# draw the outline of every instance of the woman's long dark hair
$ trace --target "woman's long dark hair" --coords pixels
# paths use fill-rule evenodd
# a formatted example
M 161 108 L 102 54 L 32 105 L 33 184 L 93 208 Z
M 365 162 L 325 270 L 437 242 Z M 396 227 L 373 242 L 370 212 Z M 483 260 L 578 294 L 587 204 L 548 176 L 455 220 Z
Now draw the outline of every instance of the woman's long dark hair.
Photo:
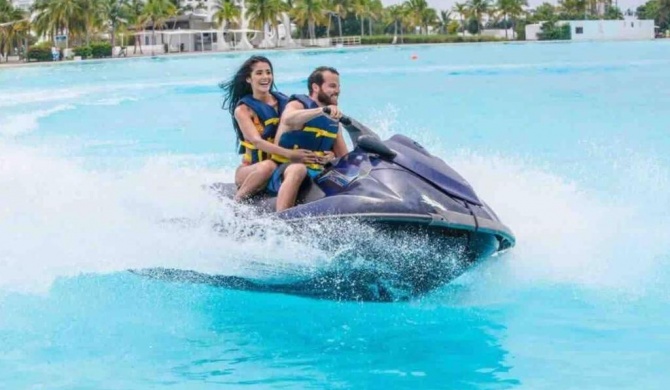
M 240 100 L 245 96 L 253 93 L 250 83 L 246 80 L 251 76 L 252 70 L 252 66 L 260 62 L 267 63 L 269 66 L 273 75 L 273 81 L 269 90 L 276 90 L 276 86 L 274 80 L 274 71 L 271 63 L 269 59 L 263 56 L 253 55 L 243 63 L 231 79 L 227 81 L 220 83 L 219 87 L 224 90 L 224 99 L 222 108 L 230 113 L 234 128 L 237 134 L 237 141 L 238 153 L 242 154 L 244 151 L 240 144 L 244 137 L 234 116 L 234 112 Z
M 232 116 L 240 99 L 246 95 L 252 94 L 252 89 L 250 84 L 246 81 L 251 75 L 253 65 L 260 62 L 267 63 L 270 67 L 271 71 L 273 74 L 273 81 L 271 86 L 271 90 L 276 90 L 276 86 L 274 80 L 274 72 L 272 64 L 266 57 L 255 55 L 245 61 L 230 80 L 220 83 L 219 85 L 224 91 L 224 100 L 222 108 L 228 111 Z

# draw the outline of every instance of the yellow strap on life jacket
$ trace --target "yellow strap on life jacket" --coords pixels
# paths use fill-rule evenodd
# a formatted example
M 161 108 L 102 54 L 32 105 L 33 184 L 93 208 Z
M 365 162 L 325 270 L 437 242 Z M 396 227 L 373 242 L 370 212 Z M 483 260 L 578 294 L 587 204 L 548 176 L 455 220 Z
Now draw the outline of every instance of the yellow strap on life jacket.
M 260 162 L 268 158 L 268 154 L 264 151 L 260 150 L 251 143 L 247 141 L 243 140 L 239 143 L 246 148 L 244 157 L 244 161 L 248 163 Z M 280 119 L 277 117 L 270 118 L 265 120 L 263 124 L 260 123 L 260 119 L 256 114 L 252 118 L 252 122 L 253 122 L 257 130 L 262 135 L 264 131 L 264 126 L 273 125 L 278 124 Z M 265 140 L 273 144 L 274 138 L 269 138 Z M 254 159 L 254 153 L 258 154 L 257 155 L 257 159 Z
M 240 142 L 240 144 L 248 149 L 255 150 L 257 149 L 254 145 L 249 142 L 245 141 Z
M 274 118 L 267 119 L 264 123 L 265 126 L 278 124 L 280 119 L 278 117 L 274 117 Z
M 336 138 L 337 134 L 332 133 L 322 129 L 314 127 L 304 127 L 303 131 L 315 133 L 315 137 L 320 138 L 318 137 Z
M 267 158 L 266 152 L 262 151 L 257 148 L 251 143 L 246 141 L 243 141 L 239 143 L 246 148 L 244 160 L 247 162 L 252 162 L 253 158 L 252 154 L 257 150 L 258 157 L 258 161 L 262 161 Z M 274 139 L 268 137 L 267 141 L 271 143 L 274 142 Z

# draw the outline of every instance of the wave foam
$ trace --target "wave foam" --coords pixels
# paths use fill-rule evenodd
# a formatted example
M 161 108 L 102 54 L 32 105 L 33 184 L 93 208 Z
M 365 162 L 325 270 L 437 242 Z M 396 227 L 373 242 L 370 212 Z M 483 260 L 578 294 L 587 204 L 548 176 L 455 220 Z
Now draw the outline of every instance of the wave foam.
M 75 105 L 66 104 L 62 104 L 49 109 L 40 110 L 26 113 L 11 115 L 5 118 L 0 118 L 0 123 L 4 123 L 0 131 L 0 135 L 8 137 L 13 137 L 31 132 L 35 130 L 39 127 L 39 119 L 49 116 L 62 111 L 75 109 Z
M 329 260 L 329 254 L 312 248 L 303 241 L 287 237 L 285 228 L 269 220 L 251 223 L 244 217 L 244 210 L 216 199 L 201 188 L 203 184 L 218 181 L 232 181 L 232 169 L 221 171 L 206 168 L 198 160 L 156 156 L 138 169 L 113 169 L 102 172 L 88 171 L 67 158 L 52 155 L 47 152 L 0 142 L 0 189 L 0 240 L 0 287 L 30 289 L 47 286 L 56 277 L 88 272 L 109 272 L 141 267 L 172 267 L 203 272 L 253 275 L 281 273 L 288 269 L 311 269 Z M 460 172 L 517 236 L 517 246 L 499 260 L 488 262 L 479 275 L 490 283 L 574 283 L 596 288 L 621 288 L 644 291 L 652 280 L 655 285 L 668 283 L 662 271 L 670 248 L 665 232 L 670 228 L 670 213 L 665 202 L 653 202 L 659 194 L 670 194 L 670 172 L 660 159 L 621 151 L 598 155 L 611 162 L 588 174 L 609 176 L 613 179 L 604 192 L 588 186 L 588 180 L 570 180 L 555 174 L 551 166 L 542 167 L 522 157 L 448 150 L 441 141 L 418 128 L 409 133 Z M 384 138 L 390 136 L 396 123 L 394 107 L 388 107 L 363 121 L 374 124 Z M 249 237 L 247 233 L 261 229 L 262 237 Z M 216 225 L 225 225 L 225 234 L 211 228 Z

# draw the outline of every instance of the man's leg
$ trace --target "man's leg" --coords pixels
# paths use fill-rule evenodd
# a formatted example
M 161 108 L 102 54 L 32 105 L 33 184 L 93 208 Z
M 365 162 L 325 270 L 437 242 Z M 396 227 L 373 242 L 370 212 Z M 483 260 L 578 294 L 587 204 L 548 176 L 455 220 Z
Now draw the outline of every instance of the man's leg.
M 241 201 L 246 199 L 255 194 L 263 188 L 272 175 L 272 174 L 277 166 L 275 162 L 271 160 L 266 160 L 256 163 L 251 166 L 252 170 L 241 180 L 241 184 L 236 193 L 234 199 L 236 201 Z
M 307 169 L 305 165 L 296 163 L 290 165 L 284 170 L 282 183 L 279 189 L 276 204 L 276 211 L 279 212 L 294 206 L 297 198 L 298 191 L 307 174 Z

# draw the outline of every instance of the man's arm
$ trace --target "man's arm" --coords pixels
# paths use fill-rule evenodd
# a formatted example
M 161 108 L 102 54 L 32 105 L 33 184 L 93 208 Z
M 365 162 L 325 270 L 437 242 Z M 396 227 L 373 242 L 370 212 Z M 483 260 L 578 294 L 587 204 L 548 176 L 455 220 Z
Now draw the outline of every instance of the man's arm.
M 341 157 L 347 154 L 348 153 L 347 146 L 344 139 L 341 125 L 340 128 L 337 134 L 333 147 L 333 151 L 336 157 Z
M 291 101 L 286 106 L 282 115 L 281 122 L 290 129 L 298 129 L 304 126 L 305 123 L 312 119 L 324 114 L 323 109 L 319 107 L 312 109 L 305 109 L 301 102 L 297 101 Z

